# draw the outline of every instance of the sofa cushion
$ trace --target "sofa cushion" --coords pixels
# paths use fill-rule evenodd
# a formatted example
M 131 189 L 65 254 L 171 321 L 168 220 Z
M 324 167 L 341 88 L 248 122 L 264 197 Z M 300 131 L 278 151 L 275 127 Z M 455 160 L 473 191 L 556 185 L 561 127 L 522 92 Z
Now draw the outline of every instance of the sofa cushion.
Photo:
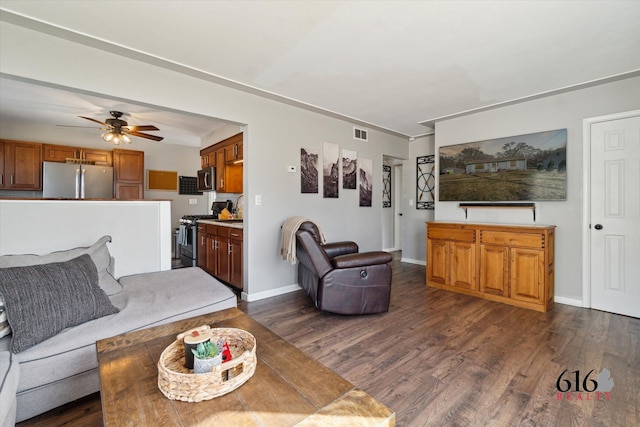
M 110 273 L 112 264 L 112 260 L 107 245 L 111 240 L 111 236 L 106 235 L 101 238 L 95 243 L 88 247 L 82 247 L 61 251 L 54 252 L 44 255 L 25 254 L 17 255 L 6 255 L 0 256 L 0 268 L 17 267 L 67 261 L 85 254 L 90 255 L 97 268 L 100 287 L 110 296 L 114 295 L 122 291 L 122 287 L 114 278 Z
M 98 367 L 95 343 L 98 340 L 133 331 L 234 307 L 238 304 L 234 292 L 198 267 L 190 267 L 159 272 L 145 273 L 120 278 L 124 286 L 124 291 L 110 298 L 116 307 L 122 307 L 121 311 L 114 316 L 104 317 L 66 329 L 50 339 L 17 354 L 20 364 L 25 367 L 21 374 L 19 392 L 34 395 L 36 390 L 47 384 L 56 384 L 68 378 L 73 378 L 86 372 L 94 370 Z M 8 349 L 9 345 L 8 338 L 0 339 L 0 351 Z
M 0 351 L 0 426 L 14 426 L 16 419 L 17 402 L 16 395 L 18 388 L 20 369 L 18 361 L 14 355 L 7 351 Z
M 0 268 L 0 297 L 4 302 L 9 323 L 13 334 L 10 351 L 18 353 L 55 335 L 67 327 L 78 325 L 97 318 L 117 313 L 118 309 L 112 305 L 107 294 L 98 286 L 98 273 L 96 267 L 88 253 L 69 261 L 20 267 Z

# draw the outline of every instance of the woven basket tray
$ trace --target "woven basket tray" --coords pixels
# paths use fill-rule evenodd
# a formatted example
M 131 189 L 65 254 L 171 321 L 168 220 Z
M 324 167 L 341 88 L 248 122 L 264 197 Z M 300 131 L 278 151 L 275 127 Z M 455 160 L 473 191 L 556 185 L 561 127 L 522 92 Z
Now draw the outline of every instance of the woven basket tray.
M 254 374 L 256 366 L 256 342 L 253 335 L 243 330 L 232 328 L 212 328 L 206 325 L 196 328 L 201 332 L 206 330 L 210 331 L 214 342 L 220 339 L 227 341 L 232 355 L 232 360 L 221 364 L 214 367 L 211 373 L 193 374 L 193 370 L 184 367 L 184 350 L 183 343 L 184 333 L 177 336 L 177 340 L 165 349 L 161 355 L 158 364 L 158 386 L 164 395 L 170 399 L 191 402 L 198 402 L 211 399 L 226 394 L 242 385 Z

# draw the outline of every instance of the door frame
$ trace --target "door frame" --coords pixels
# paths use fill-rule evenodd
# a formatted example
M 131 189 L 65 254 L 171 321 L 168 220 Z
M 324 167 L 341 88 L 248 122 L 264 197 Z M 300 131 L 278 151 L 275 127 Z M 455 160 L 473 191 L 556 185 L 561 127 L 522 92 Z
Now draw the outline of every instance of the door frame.
M 591 192 L 591 125 L 601 122 L 623 119 L 636 116 L 640 116 L 640 109 L 630 111 L 595 117 L 583 119 L 583 200 L 582 219 L 583 227 L 582 242 L 583 240 L 582 253 L 582 307 L 591 308 L 591 242 L 590 223 L 591 219 L 590 214 Z
M 402 220 L 405 218 L 400 216 L 404 211 L 402 202 L 403 196 L 403 163 L 402 163 L 392 165 L 392 181 L 393 191 L 392 202 L 394 206 L 393 211 L 394 209 L 394 246 L 396 250 L 402 250 L 403 243 L 402 240 Z

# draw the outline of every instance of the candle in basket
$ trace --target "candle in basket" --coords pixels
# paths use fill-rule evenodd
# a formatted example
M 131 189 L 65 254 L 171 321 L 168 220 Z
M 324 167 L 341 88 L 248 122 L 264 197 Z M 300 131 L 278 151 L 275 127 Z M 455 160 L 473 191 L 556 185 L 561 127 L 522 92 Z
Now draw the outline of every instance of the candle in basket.
M 197 345 L 204 342 L 209 341 L 211 337 L 211 333 L 208 331 L 201 331 L 193 330 L 186 333 L 183 340 L 184 345 L 185 361 L 185 367 L 189 369 L 194 369 L 194 355 L 192 350 L 197 348 Z

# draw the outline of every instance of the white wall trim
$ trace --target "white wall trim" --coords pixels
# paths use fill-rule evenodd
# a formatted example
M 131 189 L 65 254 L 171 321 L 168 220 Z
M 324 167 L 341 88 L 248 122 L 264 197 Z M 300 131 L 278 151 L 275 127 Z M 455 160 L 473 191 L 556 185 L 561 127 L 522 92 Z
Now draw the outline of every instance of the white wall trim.
M 242 292 L 241 297 L 243 301 L 251 302 L 260 300 L 289 293 L 297 291 L 303 289 L 297 284 L 294 284 L 286 286 L 261 292 L 254 293 L 249 295 L 245 292 Z
M 426 261 L 424 260 L 420 260 L 405 258 L 401 258 L 401 262 L 404 262 L 414 264 L 421 265 L 426 267 Z
M 573 306 L 580 307 L 584 307 L 583 303 L 580 299 L 568 298 L 559 296 L 555 296 L 554 298 L 554 302 L 556 303 Z
M 620 113 L 583 119 L 583 196 L 582 219 L 583 226 L 582 267 L 582 275 L 583 279 L 582 288 L 582 302 L 580 306 L 590 308 L 591 306 L 591 286 L 590 265 L 591 257 L 590 252 L 591 248 L 590 233 L 590 220 L 591 172 L 590 168 L 591 164 L 591 125 L 596 123 L 627 118 L 636 116 L 640 116 L 640 109 Z

